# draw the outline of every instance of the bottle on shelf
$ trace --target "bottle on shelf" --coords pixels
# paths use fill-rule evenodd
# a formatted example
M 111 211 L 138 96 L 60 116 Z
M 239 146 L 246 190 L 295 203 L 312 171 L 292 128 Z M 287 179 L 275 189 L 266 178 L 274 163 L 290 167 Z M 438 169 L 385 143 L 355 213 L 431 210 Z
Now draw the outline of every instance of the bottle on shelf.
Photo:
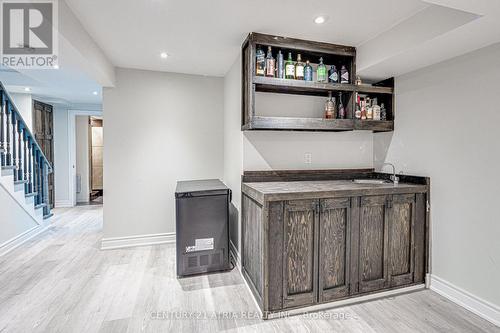
M 381 120 L 381 108 L 378 104 L 378 99 L 376 98 L 373 99 L 372 108 L 373 116 L 373 120 Z
M 364 120 L 368 119 L 367 118 L 366 113 L 366 102 L 367 101 L 363 100 L 361 102 L 361 118 L 359 119 Z
M 340 74 L 340 78 L 341 82 L 340 83 L 344 84 L 349 83 L 349 73 L 345 65 L 344 64 L 341 68 Z
M 282 53 L 281 50 L 278 51 L 276 62 L 276 77 L 282 79 L 284 78 L 284 58 Z
M 335 102 L 333 98 L 332 100 L 332 92 L 329 92 L 329 96 L 327 101 L 325 103 L 325 111 L 324 118 L 327 119 L 334 119 L 335 117 Z
M 285 63 L 285 78 L 288 79 L 295 79 L 295 65 L 292 59 L 292 54 L 293 53 L 289 52 L 287 61 Z
M 372 100 L 368 98 L 366 98 L 366 119 L 369 120 L 373 119 L 373 113 L 372 104 Z
M 319 60 L 320 62 L 317 68 L 317 81 L 322 83 L 326 83 L 327 81 L 327 69 L 325 65 L 323 63 L 323 59 L 321 56 Z
M 313 69 L 308 59 L 304 68 L 304 80 L 307 81 L 312 81 L 313 79 Z
M 264 76 L 265 74 L 265 54 L 263 50 L 259 47 L 256 51 L 256 71 L 255 75 L 260 76 Z
M 359 95 L 356 92 L 355 114 L 355 118 L 357 119 L 361 119 L 361 101 Z
M 275 60 L 272 55 L 272 50 L 271 46 L 268 46 L 267 54 L 265 62 L 265 76 L 270 77 L 274 77 L 275 75 Z
M 297 61 L 295 65 L 295 78 L 298 80 L 304 80 L 304 70 L 305 68 L 301 58 L 301 54 L 299 53 L 297 56 Z
M 339 83 L 338 77 L 338 73 L 337 69 L 335 65 L 331 65 L 330 69 L 328 73 L 328 81 L 331 83 Z
M 338 102 L 338 119 L 345 119 L 346 117 L 346 111 L 343 104 L 342 99 L 342 93 L 339 93 Z
M 381 103 L 380 108 L 380 118 L 382 119 L 379 119 L 383 121 L 387 120 L 387 113 L 384 103 Z

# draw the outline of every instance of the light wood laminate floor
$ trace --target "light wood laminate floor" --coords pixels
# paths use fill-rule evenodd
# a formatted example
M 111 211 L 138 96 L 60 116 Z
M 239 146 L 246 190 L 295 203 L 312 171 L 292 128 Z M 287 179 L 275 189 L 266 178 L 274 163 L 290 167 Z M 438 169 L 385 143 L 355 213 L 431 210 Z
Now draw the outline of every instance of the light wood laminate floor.
M 56 210 L 53 225 L 49 230 L 0 259 L 0 332 L 218 332 L 399 332 L 500 332 L 499 328 L 428 290 L 344 307 L 316 313 L 308 317 L 298 316 L 265 321 L 251 317 L 258 311 L 237 269 L 227 273 L 206 275 L 178 280 L 175 274 L 175 248 L 173 244 L 103 251 L 99 250 L 102 233 L 102 206 L 82 206 L 76 208 Z

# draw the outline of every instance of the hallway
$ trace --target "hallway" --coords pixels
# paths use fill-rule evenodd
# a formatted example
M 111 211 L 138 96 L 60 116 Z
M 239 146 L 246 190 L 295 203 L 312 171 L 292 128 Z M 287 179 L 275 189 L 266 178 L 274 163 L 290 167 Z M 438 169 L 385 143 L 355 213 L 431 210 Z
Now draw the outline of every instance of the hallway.
M 237 332 L 330 332 L 334 331 L 355 332 L 500 332 L 498 328 L 428 290 L 317 313 L 309 317 L 297 316 L 291 318 L 262 321 L 254 317 L 257 309 L 237 269 L 229 273 L 205 275 L 178 280 L 175 275 L 175 249 L 173 244 L 103 251 L 99 250 L 102 225 L 102 206 L 90 205 L 67 209 L 56 209 L 52 228 L 0 259 L 0 332 L 214 332 L 218 331 Z M 168 320 L 171 315 L 176 318 Z

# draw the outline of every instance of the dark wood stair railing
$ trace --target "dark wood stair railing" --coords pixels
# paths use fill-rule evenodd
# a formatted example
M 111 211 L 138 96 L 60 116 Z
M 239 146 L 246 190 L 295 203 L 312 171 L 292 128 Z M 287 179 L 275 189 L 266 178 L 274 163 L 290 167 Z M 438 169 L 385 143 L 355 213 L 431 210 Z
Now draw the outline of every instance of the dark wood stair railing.
M 43 215 L 46 219 L 51 216 L 48 189 L 48 179 L 49 175 L 53 170 L 50 163 L 44 154 L 37 141 L 25 122 L 2 83 L 0 81 L 0 162 L 2 170 L 13 169 L 14 185 L 23 185 L 25 197 L 34 197 L 35 208 L 39 209 L 43 209 Z

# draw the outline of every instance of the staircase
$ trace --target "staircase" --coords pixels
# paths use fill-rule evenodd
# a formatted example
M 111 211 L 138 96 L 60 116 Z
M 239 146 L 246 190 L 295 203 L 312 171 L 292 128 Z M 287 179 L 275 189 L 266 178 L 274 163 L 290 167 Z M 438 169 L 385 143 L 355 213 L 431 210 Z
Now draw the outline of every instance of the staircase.
M 43 224 L 43 220 L 52 216 L 48 195 L 48 176 L 52 171 L 52 167 L 22 117 L 2 83 L 0 83 L 0 163 L 1 167 L 0 184 L 9 194 L 39 225 Z M 0 210 L 5 207 L 0 201 Z

